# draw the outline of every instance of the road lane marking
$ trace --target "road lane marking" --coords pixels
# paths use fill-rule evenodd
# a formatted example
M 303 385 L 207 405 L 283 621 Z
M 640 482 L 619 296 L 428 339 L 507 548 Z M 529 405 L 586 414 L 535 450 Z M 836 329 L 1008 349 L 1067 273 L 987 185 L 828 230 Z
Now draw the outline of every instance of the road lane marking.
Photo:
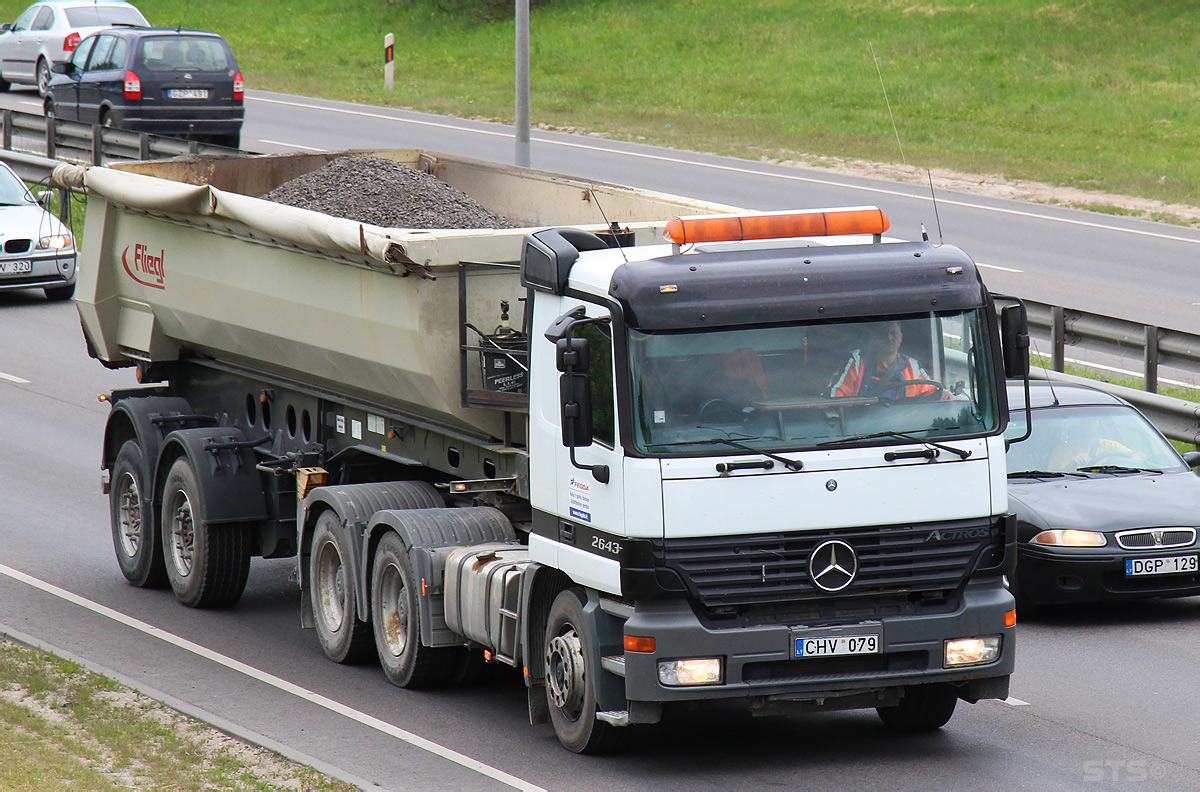
M 30 381 L 13 375 L 2 372 L 0 372 L 0 379 L 1 379 L 18 384 L 30 384 Z
M 986 264 L 980 262 L 976 262 L 976 266 L 984 268 L 1019 274 L 1024 274 L 1023 270 L 1006 267 L 998 265 Z
M 271 145 L 294 148 L 317 152 L 325 152 L 327 149 L 306 146 L 294 143 L 290 143 L 264 139 L 259 139 L 259 142 Z
M 5 565 L 0 564 L 1 574 L 128 627 L 263 683 L 308 702 L 402 741 L 511 787 L 532 792 L 544 792 L 541 788 L 413 733 L 349 707 L 334 700 L 183 638 Z
M 1029 706 L 1029 702 L 1024 701 L 1010 696 L 1001 702 L 1012 706 Z
M 569 148 L 575 148 L 687 166 L 848 189 L 922 201 L 932 201 L 931 196 L 883 188 L 858 185 L 825 179 L 705 162 L 691 159 L 624 150 L 589 144 L 538 137 L 531 137 L 534 142 Z M 940 204 L 1000 213 L 1015 216 L 1117 232 L 1200 245 L 1200 238 L 1189 238 L 1158 232 L 1127 228 L 1091 221 L 1059 217 L 1036 212 L 991 206 L 939 196 L 936 201 Z M 455 124 L 408 119 L 389 114 L 248 96 L 246 100 L 393 121 L 409 124 L 497 137 L 514 138 L 516 132 L 481 129 Z

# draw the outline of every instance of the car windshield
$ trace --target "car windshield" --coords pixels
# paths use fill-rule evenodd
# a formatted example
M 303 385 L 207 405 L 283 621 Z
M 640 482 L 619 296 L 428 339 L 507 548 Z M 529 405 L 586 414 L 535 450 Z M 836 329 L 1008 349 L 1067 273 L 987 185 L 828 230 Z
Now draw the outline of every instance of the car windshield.
M 172 35 L 163 37 L 150 37 L 142 39 L 139 46 L 139 60 L 146 70 L 153 72 L 168 72 L 177 70 L 214 72 L 227 71 L 233 68 L 224 42 L 220 39 L 209 36 Z
M 65 9 L 70 27 L 89 27 L 119 25 L 145 26 L 149 24 L 137 9 L 127 6 L 114 6 L 95 5 Z
M 1137 410 L 1123 405 L 1082 405 L 1033 409 L 1033 429 L 1028 440 L 1012 444 L 1007 453 L 1007 464 L 1010 474 L 1026 472 L 1067 473 L 1085 472 L 1098 473 L 1144 470 L 1184 470 L 1186 466 L 1177 452 Z M 1025 411 L 1014 407 L 1006 437 L 1017 438 L 1025 433 Z
M 22 205 L 35 202 L 24 182 L 18 178 L 7 168 L 0 168 L 0 204 L 5 206 Z
M 993 433 L 999 428 L 986 327 L 982 310 L 854 321 L 827 322 L 690 331 L 630 331 L 630 358 L 636 447 L 652 455 L 699 455 L 728 450 L 732 439 L 758 450 L 785 450 L 885 442 L 933 440 Z

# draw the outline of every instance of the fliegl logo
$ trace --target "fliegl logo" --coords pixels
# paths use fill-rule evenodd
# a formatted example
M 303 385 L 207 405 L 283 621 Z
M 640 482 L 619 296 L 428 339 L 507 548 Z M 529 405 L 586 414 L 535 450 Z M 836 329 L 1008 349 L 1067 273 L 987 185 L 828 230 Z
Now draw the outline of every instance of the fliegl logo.
M 156 255 L 146 244 L 137 243 L 131 246 L 127 246 L 121 255 L 122 264 L 127 274 L 135 281 L 145 286 L 158 289 L 165 289 L 164 282 L 164 263 L 165 251 L 160 249 Z M 132 255 L 129 254 L 132 246 Z

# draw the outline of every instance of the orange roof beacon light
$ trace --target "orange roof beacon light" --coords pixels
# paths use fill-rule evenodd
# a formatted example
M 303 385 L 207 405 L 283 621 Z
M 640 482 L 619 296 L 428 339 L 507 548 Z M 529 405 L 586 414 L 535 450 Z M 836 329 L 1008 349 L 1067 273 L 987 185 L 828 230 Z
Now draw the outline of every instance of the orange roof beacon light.
M 771 239 L 797 237 L 868 234 L 878 237 L 890 228 L 890 223 L 885 213 L 876 206 L 857 207 L 817 210 L 799 210 L 739 215 L 728 214 L 675 217 L 669 220 L 664 231 L 664 237 L 676 245 L 711 242 Z

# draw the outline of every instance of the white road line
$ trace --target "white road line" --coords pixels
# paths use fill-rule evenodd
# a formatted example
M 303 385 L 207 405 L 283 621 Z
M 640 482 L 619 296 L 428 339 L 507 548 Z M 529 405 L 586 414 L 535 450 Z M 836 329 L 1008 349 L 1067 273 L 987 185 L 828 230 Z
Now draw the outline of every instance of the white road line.
M 325 152 L 327 149 L 313 147 L 297 144 L 264 139 L 259 139 L 259 142 L 271 145 L 281 146 L 317 152 Z
M 1024 701 L 1013 697 L 1008 697 L 1001 702 L 1013 706 L 1029 706 L 1029 702 Z
M 30 384 L 30 381 L 13 375 L 2 372 L 0 372 L 0 379 L 1 379 L 18 384 Z
M 511 787 L 532 792 L 544 792 L 539 787 L 410 732 L 268 673 L 115 610 L 99 604 L 0 563 L 0 574 L 54 596 L 198 656 L 206 659 L 368 727 L 376 730 Z
M 932 201 L 930 196 L 876 187 L 870 187 L 797 175 L 768 172 L 756 169 L 711 163 L 689 159 L 609 148 L 595 145 L 537 137 L 533 137 L 535 142 L 563 147 L 584 149 L 637 158 L 716 170 L 841 188 L 923 201 Z M 938 203 L 1072 225 L 1200 245 L 1200 238 L 1189 238 L 1158 232 L 1126 228 L 1090 221 L 1052 216 L 1036 212 L 1003 208 L 939 197 Z M 246 97 L 253 101 L 399 122 L 403 123 L 491 136 L 511 138 L 515 136 L 515 132 L 480 129 L 460 125 L 407 119 L 381 113 L 332 107 L 300 102 L 290 102 L 259 97 Z
M 996 265 L 985 264 L 977 261 L 976 266 L 984 268 L 1019 274 L 1023 273 L 1023 270 Z
M 26 100 L 20 100 L 18 104 L 30 106 L 38 108 L 39 110 L 43 108 L 43 104 L 42 103 Z

